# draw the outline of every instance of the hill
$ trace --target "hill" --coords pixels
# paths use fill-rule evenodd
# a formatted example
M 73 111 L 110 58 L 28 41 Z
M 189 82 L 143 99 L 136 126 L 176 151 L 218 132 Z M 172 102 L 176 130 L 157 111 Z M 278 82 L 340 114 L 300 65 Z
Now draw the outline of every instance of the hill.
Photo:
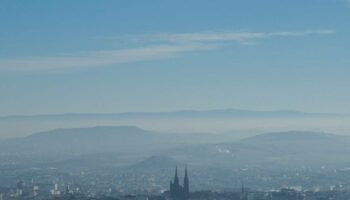
M 184 165 L 183 164 L 172 158 L 167 156 L 151 156 L 131 166 L 132 169 L 140 169 L 145 170 L 158 169 L 172 169 L 176 166 L 180 165 Z
M 62 128 L 33 134 L 27 137 L 4 140 L 0 142 L 0 155 L 29 155 L 50 157 L 61 156 L 71 156 L 106 153 L 117 153 L 121 155 L 128 155 L 149 156 L 166 149 L 178 147 L 185 145 L 200 144 L 207 143 L 210 141 L 224 141 L 227 137 L 210 134 L 178 134 L 162 133 L 145 130 L 134 126 L 99 126 L 88 128 Z
M 94 162 L 96 155 L 101 155 L 100 162 L 113 163 L 119 165 L 141 162 L 136 166 L 145 166 L 166 165 L 173 166 L 175 162 L 184 163 L 192 165 L 231 168 L 245 168 L 253 166 L 267 168 L 276 168 L 296 166 L 320 166 L 324 165 L 335 166 L 350 166 L 350 137 L 325 133 L 295 131 L 270 133 L 258 135 L 234 142 L 221 142 L 227 135 L 221 135 L 219 140 L 217 135 L 183 134 L 164 134 L 145 130 L 131 126 L 120 126 L 116 127 L 104 127 L 60 129 L 34 134 L 24 138 L 6 140 L 0 143 L 1 158 L 21 156 L 20 160 L 24 162 L 23 156 L 29 159 L 40 158 L 39 162 L 56 162 L 74 160 L 83 160 L 87 163 Z M 164 157 L 150 157 L 153 155 L 164 155 Z
M 311 132 L 290 131 L 290 132 L 269 133 L 255 136 L 232 143 L 222 143 L 203 145 L 199 145 L 171 151 L 170 154 L 176 158 L 185 158 L 183 162 L 195 163 L 201 165 L 213 165 L 227 167 L 237 166 L 241 167 L 254 166 L 268 167 L 271 168 L 276 167 L 299 166 L 307 165 L 311 166 L 332 165 L 345 165 L 350 164 L 350 137 L 323 133 Z
M 74 155 L 98 153 L 111 152 L 125 152 L 132 153 L 139 150 L 141 148 L 145 151 L 152 149 L 153 143 L 158 142 L 157 133 L 144 130 L 131 126 L 121 126 L 117 127 L 102 127 L 84 128 L 62 129 L 57 129 L 50 131 L 38 133 L 22 138 L 13 139 L 2 141 L 0 144 L 0 149 L 3 154 L 40 155 Z

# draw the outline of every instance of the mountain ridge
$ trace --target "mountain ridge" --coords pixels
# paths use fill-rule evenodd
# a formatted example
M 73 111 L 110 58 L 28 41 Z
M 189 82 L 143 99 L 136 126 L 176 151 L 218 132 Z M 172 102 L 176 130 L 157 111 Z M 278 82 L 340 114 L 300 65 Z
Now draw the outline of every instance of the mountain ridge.
M 304 131 L 292 130 L 290 131 L 276 132 L 259 134 L 248 138 L 242 139 L 241 142 L 257 140 L 269 140 L 269 139 L 277 141 L 280 140 L 287 140 L 285 139 L 292 140 L 307 140 L 314 139 L 329 138 L 333 136 L 340 137 L 345 137 L 345 136 L 329 133 L 324 132 L 308 131 Z
M 29 138 L 45 136 L 53 135 L 58 134 L 67 134 L 71 136 L 82 134 L 91 134 L 90 132 L 86 133 L 88 131 L 92 131 L 94 132 L 99 131 L 103 131 L 103 134 L 126 134 L 121 132 L 121 131 L 126 131 L 129 133 L 138 135 L 147 134 L 151 134 L 151 132 L 147 130 L 145 130 L 135 126 L 93 126 L 93 127 L 73 128 L 59 128 L 47 131 L 37 132 L 39 133 L 34 133 L 25 137 L 25 138 Z M 116 132 L 116 131 L 120 131 L 120 132 Z
M 18 115 L 0 116 L 0 120 L 21 119 L 49 118 L 57 118 L 64 117 L 68 118 L 83 117 L 143 117 L 172 116 L 191 116 L 216 115 L 222 115 L 235 116 L 239 115 L 243 116 L 258 115 L 264 116 L 265 115 L 271 115 L 294 116 L 321 116 L 328 117 L 326 116 L 341 117 L 349 117 L 350 114 L 346 113 L 343 114 L 339 113 L 321 113 L 305 112 L 293 110 L 279 110 L 263 111 L 243 109 L 238 109 L 229 108 L 225 109 L 199 110 L 183 110 L 175 111 L 153 112 L 132 112 L 110 113 L 74 113 L 52 114 L 24 115 Z

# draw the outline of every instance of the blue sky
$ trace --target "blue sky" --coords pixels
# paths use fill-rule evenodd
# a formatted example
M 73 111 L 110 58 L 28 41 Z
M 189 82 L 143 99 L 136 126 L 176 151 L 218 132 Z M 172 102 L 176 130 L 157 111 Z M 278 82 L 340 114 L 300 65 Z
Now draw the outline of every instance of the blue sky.
M 238 108 L 256 110 L 276 110 L 283 109 L 316 112 L 327 112 L 350 113 L 350 92 L 350 67 L 350 2 L 343 0 L 295 0 L 291 1 L 269 0 L 230 0 L 210 1 L 203 0 L 103 1 L 69 0 L 55 1 L 33 1 L 0 0 L 0 115 L 22 115 L 64 113 L 93 113 L 143 111 L 166 111 L 192 109 Z

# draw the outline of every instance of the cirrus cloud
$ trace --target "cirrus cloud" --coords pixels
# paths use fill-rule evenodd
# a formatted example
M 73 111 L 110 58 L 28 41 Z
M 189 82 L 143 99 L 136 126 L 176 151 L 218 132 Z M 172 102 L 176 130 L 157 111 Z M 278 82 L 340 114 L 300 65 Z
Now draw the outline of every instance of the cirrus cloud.
M 95 67 L 109 65 L 115 65 L 124 63 L 163 59 L 191 52 L 206 51 L 215 49 L 220 47 L 220 42 L 227 41 L 237 42 L 241 44 L 246 44 L 253 40 L 259 40 L 267 38 L 282 37 L 302 37 L 314 35 L 327 35 L 334 34 L 335 30 L 313 30 L 289 32 L 221 32 L 189 33 L 167 33 L 141 36 L 137 36 L 131 39 L 138 39 L 150 44 L 134 48 L 121 49 L 117 50 L 110 50 L 94 51 L 90 52 L 69 54 L 53 56 L 25 57 L 16 57 L 4 59 L 0 59 L 0 71 L 12 71 L 16 72 L 21 71 L 38 71 L 61 70 Z

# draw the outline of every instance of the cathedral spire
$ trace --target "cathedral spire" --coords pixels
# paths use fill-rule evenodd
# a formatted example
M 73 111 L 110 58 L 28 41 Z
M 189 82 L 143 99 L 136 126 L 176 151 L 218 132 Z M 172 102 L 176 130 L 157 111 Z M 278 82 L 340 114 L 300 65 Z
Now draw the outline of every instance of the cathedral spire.
M 177 166 L 176 165 L 175 171 L 174 182 L 170 181 L 170 195 L 171 199 L 176 200 L 188 200 L 189 198 L 189 180 L 187 170 L 187 166 L 185 169 L 185 174 L 184 178 L 183 187 L 179 182 Z
M 189 196 L 189 180 L 187 170 L 187 166 L 185 169 L 184 185 L 184 197 L 187 199 Z
M 175 171 L 174 183 L 175 185 L 179 185 L 179 181 L 178 174 L 177 165 Z

